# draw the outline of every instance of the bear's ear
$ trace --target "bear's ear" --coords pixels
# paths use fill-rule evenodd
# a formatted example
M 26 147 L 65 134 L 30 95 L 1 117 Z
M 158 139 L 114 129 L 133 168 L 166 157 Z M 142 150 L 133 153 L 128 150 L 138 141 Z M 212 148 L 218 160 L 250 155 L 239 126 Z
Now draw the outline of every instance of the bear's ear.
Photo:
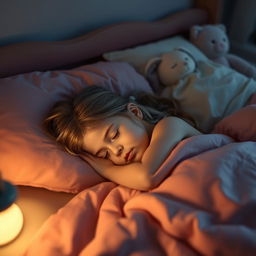
M 160 57 L 155 57 L 151 59 L 150 59 L 147 63 L 144 70 L 144 74 L 146 78 L 149 82 L 151 86 L 154 91 L 155 92 L 159 92 L 159 90 L 162 86 L 159 80 L 157 72 L 158 67 L 162 60 Z
M 200 33 L 203 29 L 203 27 L 198 25 L 194 25 L 190 30 L 190 39 L 194 40 L 198 40 L 197 39 Z
M 216 26 L 226 33 L 226 28 L 224 24 L 217 24 Z
M 146 64 L 144 72 L 147 77 L 147 74 L 151 73 L 156 71 L 161 61 L 161 58 L 159 57 L 155 57 L 151 59 L 150 59 Z

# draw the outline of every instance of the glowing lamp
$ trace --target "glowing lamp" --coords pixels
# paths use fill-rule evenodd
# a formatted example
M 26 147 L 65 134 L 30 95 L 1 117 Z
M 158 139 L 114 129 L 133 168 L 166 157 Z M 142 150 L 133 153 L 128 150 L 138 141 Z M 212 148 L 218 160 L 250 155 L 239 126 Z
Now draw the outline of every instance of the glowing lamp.
M 0 177 L 0 246 L 4 245 L 10 242 L 16 238 L 22 229 L 23 225 L 23 215 L 20 209 L 14 202 L 16 199 L 17 195 L 17 191 L 15 187 L 10 183 L 1 179 L 1 174 Z

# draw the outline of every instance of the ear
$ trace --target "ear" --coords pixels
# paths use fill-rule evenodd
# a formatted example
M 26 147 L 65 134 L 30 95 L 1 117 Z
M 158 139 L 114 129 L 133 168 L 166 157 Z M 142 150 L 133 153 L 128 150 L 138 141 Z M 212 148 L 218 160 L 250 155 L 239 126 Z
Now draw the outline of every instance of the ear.
M 138 106 L 138 105 L 135 104 L 130 102 L 130 103 L 127 104 L 127 109 L 128 113 L 130 113 L 135 116 L 142 120 L 143 118 L 143 114 L 141 110 Z
M 203 29 L 203 27 L 198 25 L 193 26 L 190 30 L 190 40 L 197 40 L 198 37 L 200 33 Z
M 161 61 L 161 58 L 159 57 L 155 57 L 151 59 L 146 63 L 145 70 L 145 72 L 144 72 L 146 76 L 151 73 L 155 71 L 156 70 L 158 66 Z
M 144 74 L 146 78 L 149 82 L 151 86 L 154 91 L 155 92 L 159 91 L 159 90 L 162 86 L 157 75 L 157 70 L 159 65 L 161 61 L 161 59 L 160 57 L 156 57 L 151 59 L 150 59 L 147 63 L 144 70 Z
M 176 49 L 187 54 L 188 56 L 194 60 L 195 64 L 197 64 L 197 62 L 191 51 L 184 47 L 180 47 L 178 48 L 174 48 Z
M 192 55 L 191 51 L 184 47 L 179 47 L 174 49 L 182 52 L 186 52 L 185 53 L 191 56 Z
M 216 26 L 220 29 L 226 33 L 226 28 L 224 24 L 217 24 Z

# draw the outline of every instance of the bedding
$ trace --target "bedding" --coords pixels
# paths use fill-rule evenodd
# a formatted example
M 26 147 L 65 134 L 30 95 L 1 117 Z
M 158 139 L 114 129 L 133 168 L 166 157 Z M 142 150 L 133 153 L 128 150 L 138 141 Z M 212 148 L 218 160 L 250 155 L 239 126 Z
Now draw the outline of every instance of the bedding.
M 42 129 L 42 120 L 54 102 L 80 90 L 85 86 L 98 84 L 123 94 L 129 94 L 136 89 L 152 93 L 151 84 L 142 76 L 148 59 L 178 46 L 188 47 L 199 61 L 208 61 L 204 55 L 184 38 L 184 34 L 193 25 L 207 22 L 208 15 L 205 10 L 191 9 L 179 12 L 175 8 L 175 12 L 164 19 L 152 22 L 139 21 L 115 24 L 73 39 L 56 42 L 34 42 L 17 44 L 0 47 L 0 77 L 7 77 L 0 79 L 0 153 L 0 168 L 4 177 L 15 184 L 49 189 L 59 201 L 59 192 L 78 193 L 77 195 L 68 194 L 65 200 L 73 199 L 49 217 L 37 233 L 28 235 L 32 240 L 23 255 L 53 256 L 74 255 L 143 255 L 147 256 L 168 255 L 182 256 L 197 255 L 254 255 L 256 250 L 255 208 L 256 188 L 256 144 L 255 105 L 250 105 L 220 121 L 213 132 L 228 134 L 210 134 L 197 136 L 181 141 L 174 149 L 158 171 L 169 170 L 169 175 L 158 187 L 148 192 L 143 192 L 119 186 L 100 177 L 86 162 L 75 156 L 71 156 L 51 140 Z M 81 62 L 90 62 L 103 53 L 104 61 L 81 66 Z M 34 211 L 28 207 L 25 219 L 34 218 Z M 195 1 L 213 5 L 219 5 L 219 1 Z M 72 69 L 59 68 L 74 65 L 79 66 Z M 183 1 L 173 3 L 169 1 L 171 7 Z M 95 10 L 90 14 L 97 18 Z M 35 194 L 33 200 L 40 200 Z M 29 229 L 26 222 L 23 229 Z M 250 84 L 246 90 L 252 89 Z
M 160 40 L 146 44 L 140 45 L 136 47 L 128 48 L 123 50 L 117 51 L 108 52 L 103 54 L 103 58 L 108 61 L 119 61 L 126 62 L 133 66 L 140 74 L 144 75 L 147 62 L 152 58 L 161 56 L 164 53 L 171 51 L 175 48 L 183 47 L 193 53 L 194 58 L 198 61 L 207 61 L 208 59 L 201 51 L 187 40 L 184 36 L 179 35 L 177 36 L 172 36 L 172 37 Z
M 256 81 L 241 74 L 223 65 L 215 63 L 209 60 L 207 61 L 198 61 L 198 66 L 197 71 L 187 76 L 183 79 L 179 81 L 176 85 L 167 87 L 162 90 L 161 95 L 165 97 L 177 99 L 182 110 L 194 119 L 198 127 L 202 132 L 207 133 L 211 132 L 216 124 L 224 118 L 234 113 L 249 104 L 251 98 L 256 92 Z
M 0 48 L 0 52 L 2 60 L 0 64 L 0 77 L 14 74 L 18 72 L 28 72 L 13 76 L 0 79 L 0 120 L 1 124 L 0 133 L 2 140 L 0 149 L 3 153 L 0 157 L 0 168 L 3 173 L 3 177 L 18 185 L 26 185 L 45 188 L 50 190 L 76 193 L 87 187 L 92 186 L 104 180 L 89 165 L 77 157 L 70 156 L 54 143 L 42 130 L 42 120 L 55 101 L 65 98 L 68 94 L 81 90 L 83 86 L 98 84 L 105 86 L 121 94 L 128 94 L 137 90 L 153 93 L 150 85 L 142 75 L 132 66 L 124 60 L 116 61 L 103 61 L 70 69 L 63 69 L 43 71 L 38 70 L 52 69 L 57 66 L 71 64 L 75 61 L 79 61 L 83 58 L 87 60 L 97 56 L 108 49 L 118 49 L 116 45 L 121 48 L 146 41 L 156 40 L 166 35 L 170 36 L 179 31 L 181 33 L 189 29 L 191 23 L 201 23 L 206 20 L 207 15 L 205 11 L 198 9 L 190 9 L 175 13 L 157 22 L 127 22 L 103 28 L 74 39 L 58 42 L 32 42 L 16 44 Z M 181 37 L 176 37 L 164 42 L 159 42 L 158 48 L 170 44 L 174 46 L 181 43 L 186 44 L 185 39 Z M 126 36 L 112 42 L 113 34 L 125 31 Z M 125 38 L 129 37 L 129 32 L 136 36 L 127 41 Z M 198 59 L 205 57 L 198 51 Z M 96 47 L 102 44 L 102 40 L 107 43 L 102 47 Z M 144 31 L 144 37 L 140 36 L 140 31 Z M 14 57 L 17 62 L 12 62 Z M 189 46 L 196 51 L 195 47 Z M 29 72 L 34 69 L 38 71 Z M 35 56 L 30 58 L 26 56 Z
M 86 162 L 77 157 L 70 155 L 55 143 L 42 129 L 42 121 L 53 104 L 57 101 L 64 98 L 73 93 L 77 92 L 86 86 L 98 84 L 124 95 L 128 94 L 134 91 L 141 91 L 152 92 L 151 88 L 147 81 L 128 64 L 117 62 L 113 63 L 99 62 L 95 64 L 86 65 L 70 70 L 65 70 L 42 72 L 33 72 L 5 78 L 0 80 L 0 134 L 1 138 L 0 149 L 0 170 L 2 171 L 3 177 L 17 185 L 26 185 L 45 188 L 50 190 L 75 193 L 79 192 L 83 189 L 94 185 L 103 181 L 103 178 L 96 173 Z
M 238 141 L 256 141 L 256 104 L 250 104 L 237 111 L 229 116 L 226 117 L 219 121 L 214 127 L 213 133 L 216 133 L 225 134 L 237 140 Z
M 75 255 L 133 255 L 142 256 L 173 255 L 177 256 L 204 255 L 228 255 L 237 256 L 244 255 L 251 256 L 255 255 L 256 247 L 255 239 L 256 235 L 255 203 L 256 193 L 256 160 L 255 156 L 256 148 L 256 142 L 242 142 L 238 143 L 224 135 L 211 134 L 191 137 L 179 143 L 159 169 L 159 173 L 168 167 L 169 176 L 156 188 L 148 192 L 142 192 L 116 185 L 111 182 L 105 182 L 83 191 L 77 195 L 64 207 L 46 221 L 24 255 L 28 256 L 37 255 Z
M 146 78 L 156 93 L 164 97 L 176 99 L 179 103 L 182 110 L 194 119 L 198 127 L 202 132 L 207 133 L 211 132 L 216 124 L 225 118 L 249 104 L 251 98 L 256 92 L 256 81 L 243 75 L 240 73 L 226 66 L 215 63 L 210 60 L 195 46 L 191 43 L 183 36 L 175 36 L 163 40 L 118 51 L 106 53 L 102 56 L 109 61 L 123 61 L 128 63 L 133 66 L 136 70 Z M 181 80 L 175 86 L 169 87 L 164 87 L 160 82 L 158 77 L 152 72 L 148 72 L 148 66 L 150 60 L 174 49 L 180 47 L 187 49 L 193 56 L 197 63 L 197 72 L 192 74 Z M 234 124 L 228 120 L 225 123 L 225 128 L 218 129 L 218 132 L 231 135 L 234 133 L 229 133 L 227 127 L 231 127 Z

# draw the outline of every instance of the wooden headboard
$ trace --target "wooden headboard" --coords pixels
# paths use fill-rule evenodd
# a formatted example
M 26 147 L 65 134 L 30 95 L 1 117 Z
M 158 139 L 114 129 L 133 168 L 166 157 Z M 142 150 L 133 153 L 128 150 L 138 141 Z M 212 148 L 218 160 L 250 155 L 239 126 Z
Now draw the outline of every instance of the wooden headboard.
M 213 0 L 207 1 L 208 5 L 203 1 L 182 0 L 176 1 L 158 0 L 156 5 L 156 0 L 132 0 L 128 1 L 112 0 L 105 1 L 95 0 L 78 0 L 74 1 L 62 0 L 51 1 L 17 0 L 1 0 L 0 33 L 0 77 L 37 70 L 45 70 L 63 67 L 96 57 L 107 51 L 117 50 L 155 40 L 172 35 L 180 31 L 184 31 L 194 24 L 204 23 L 216 18 L 220 0 Z M 192 7 L 202 7 L 207 10 L 198 10 L 192 11 Z
M 92 31 L 100 27 L 128 21 L 150 21 L 159 19 L 171 13 L 192 7 L 194 4 L 194 0 L 181 0 L 177 1 L 157 0 L 157 4 L 155 0 L 109 0 L 105 1 L 99 0 L 77 0 L 73 1 L 67 0 L 46 0 L 42 1 L 28 0 L 1 0 L 0 33 L 0 45 L 5 45 L 15 42 L 32 41 L 52 41 L 70 39 Z

